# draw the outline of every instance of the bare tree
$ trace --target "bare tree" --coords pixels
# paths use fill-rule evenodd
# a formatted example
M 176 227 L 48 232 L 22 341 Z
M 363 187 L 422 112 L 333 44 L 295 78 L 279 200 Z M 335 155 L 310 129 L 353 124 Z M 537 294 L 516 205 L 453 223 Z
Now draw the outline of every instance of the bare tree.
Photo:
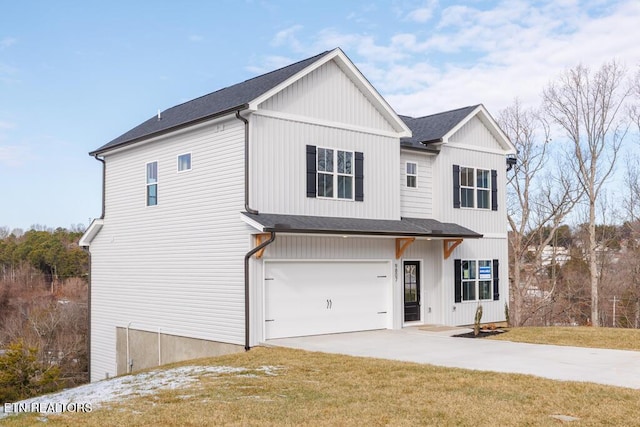
M 549 127 L 543 118 L 536 111 L 523 109 L 517 99 L 513 105 L 500 112 L 498 122 L 517 149 L 516 160 L 513 173 L 508 180 L 508 219 L 511 231 L 509 239 L 512 265 L 512 296 L 511 319 L 515 326 L 522 326 L 527 319 L 552 301 L 553 290 L 544 293 L 544 297 L 538 299 L 536 304 L 526 304 L 527 297 L 539 276 L 538 272 L 543 269 L 541 257 L 543 249 L 550 243 L 565 217 L 571 210 L 579 198 L 579 193 L 565 173 L 566 169 L 559 166 L 553 174 L 549 167 Z M 524 268 L 531 265 L 527 258 L 534 260 L 535 268 Z
M 622 113 L 626 101 L 630 94 L 630 88 L 625 86 L 625 69 L 619 64 L 614 61 L 603 64 L 593 75 L 589 69 L 581 65 L 567 71 L 555 81 L 550 83 L 543 93 L 545 112 L 556 125 L 560 127 L 572 144 L 568 154 L 575 175 L 584 192 L 588 205 L 588 228 L 589 242 L 587 255 L 590 279 L 592 324 L 599 327 L 598 294 L 599 279 L 596 252 L 596 219 L 597 201 L 604 185 L 613 172 L 622 142 L 629 128 L 627 118 Z

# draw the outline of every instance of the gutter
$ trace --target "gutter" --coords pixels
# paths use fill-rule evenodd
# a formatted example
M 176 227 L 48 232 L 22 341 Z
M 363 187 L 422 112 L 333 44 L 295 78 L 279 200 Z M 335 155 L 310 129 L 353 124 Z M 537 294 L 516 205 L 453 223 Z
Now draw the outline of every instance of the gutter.
M 98 154 L 94 154 L 93 156 L 97 161 L 101 162 L 103 167 L 102 178 L 102 204 L 101 215 L 99 219 L 104 219 L 105 215 L 105 200 L 106 194 L 105 196 L 106 190 L 106 163 L 104 159 L 99 157 L 98 158 Z
M 272 231 L 269 239 L 247 252 L 244 258 L 244 272 L 245 302 L 245 351 L 249 351 L 251 347 L 250 346 L 250 296 L 249 281 L 250 283 L 249 274 L 249 263 L 250 259 L 254 254 L 275 241 L 276 233 Z

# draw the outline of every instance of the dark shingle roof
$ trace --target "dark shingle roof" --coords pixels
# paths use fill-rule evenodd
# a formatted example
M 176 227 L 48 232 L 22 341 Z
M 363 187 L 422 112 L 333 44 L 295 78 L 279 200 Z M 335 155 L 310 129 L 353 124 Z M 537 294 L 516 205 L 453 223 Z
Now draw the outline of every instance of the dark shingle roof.
M 143 138 L 152 136 L 209 118 L 238 109 L 244 108 L 249 102 L 262 95 L 329 53 L 331 51 L 326 51 L 320 54 L 285 67 L 259 76 L 170 108 L 161 113 L 161 121 L 155 116 L 94 151 L 89 154 L 97 154 L 111 148 L 133 142 Z
M 254 214 L 243 212 L 245 216 L 260 224 L 265 232 L 321 234 L 372 235 L 402 236 L 455 238 L 481 238 L 482 235 L 459 225 L 451 223 L 442 223 L 433 219 L 403 218 L 399 220 L 388 220 L 311 216 L 274 214 Z
M 473 111 L 479 106 L 475 105 L 418 118 L 406 116 L 399 116 L 412 131 L 412 137 L 401 138 L 401 146 L 417 148 L 426 148 L 424 143 L 437 142 L 442 138 Z

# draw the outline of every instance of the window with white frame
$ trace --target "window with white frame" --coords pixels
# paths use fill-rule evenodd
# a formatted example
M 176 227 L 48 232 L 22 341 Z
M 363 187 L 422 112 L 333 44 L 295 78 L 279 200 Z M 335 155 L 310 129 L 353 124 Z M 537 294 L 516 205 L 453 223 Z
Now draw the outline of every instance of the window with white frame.
M 158 196 L 157 192 L 158 188 L 158 161 L 152 162 L 146 164 L 146 206 L 153 206 L 157 205 L 158 201 Z
M 492 292 L 493 274 L 492 260 L 461 260 L 460 265 L 461 272 L 459 272 L 461 291 L 461 301 L 491 300 L 493 296 Z
M 181 172 L 191 170 L 191 153 L 185 153 L 187 154 L 182 154 L 178 156 L 177 161 L 177 168 L 178 172 Z
M 317 197 L 333 198 L 349 200 L 353 200 L 354 188 L 354 152 L 339 150 L 317 147 Z
M 478 169 L 467 167 L 460 167 L 459 183 L 460 199 L 460 207 L 467 208 L 491 209 L 491 170 Z
M 410 188 L 417 188 L 417 164 L 413 162 L 406 162 L 406 186 Z

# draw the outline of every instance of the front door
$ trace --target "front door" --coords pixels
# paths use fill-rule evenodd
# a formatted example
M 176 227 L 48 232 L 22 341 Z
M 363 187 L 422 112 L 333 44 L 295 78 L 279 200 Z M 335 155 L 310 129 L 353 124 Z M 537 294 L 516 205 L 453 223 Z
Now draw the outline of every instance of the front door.
M 404 321 L 420 321 L 420 263 L 417 261 L 404 261 Z

